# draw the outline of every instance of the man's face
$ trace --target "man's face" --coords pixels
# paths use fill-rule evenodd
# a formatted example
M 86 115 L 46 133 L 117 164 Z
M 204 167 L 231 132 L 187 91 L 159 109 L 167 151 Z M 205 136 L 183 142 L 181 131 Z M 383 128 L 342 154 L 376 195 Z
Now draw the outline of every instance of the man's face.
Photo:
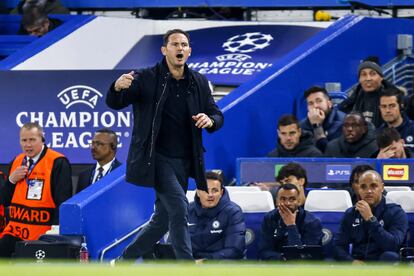
M 219 201 L 223 194 L 223 190 L 221 187 L 220 181 L 211 179 L 207 179 L 208 193 L 202 190 L 197 190 L 197 194 L 200 199 L 200 201 L 202 208 L 212 208 L 218 205 Z
M 42 135 L 43 135 L 39 130 L 39 129 L 35 127 L 30 129 L 22 128 L 20 131 L 20 144 L 22 149 L 26 156 L 30 158 L 32 158 L 39 154 L 41 151 L 43 146 Z
M 306 98 L 308 111 L 312 109 L 317 109 L 322 110 L 325 114 L 325 115 L 329 114 L 332 108 L 332 102 L 321 92 L 316 92 L 311 94 Z
M 397 121 L 402 120 L 402 118 L 398 102 L 396 96 L 392 96 L 388 97 L 389 96 L 382 96 L 384 97 L 380 97 L 380 109 L 381 115 L 384 121 L 390 124 L 396 123 Z
M 360 71 L 359 80 L 360 85 L 361 83 L 362 89 L 366 92 L 371 92 L 377 90 L 381 85 L 383 78 L 378 72 L 374 70 L 369 68 L 365 68 Z
M 364 123 L 362 118 L 360 116 L 356 115 L 347 115 L 344 121 L 343 128 L 343 134 L 345 138 L 345 140 L 349 143 L 354 143 L 360 140 L 363 135 L 367 132 L 367 128 Z
M 300 204 L 298 198 L 299 198 L 299 194 L 297 190 L 293 189 L 289 190 L 279 189 L 277 197 L 277 204 L 282 204 L 286 206 L 291 212 L 295 212 L 299 208 Z
M 398 159 L 405 158 L 404 144 L 404 140 L 403 139 L 399 139 L 401 140 L 395 141 L 394 140 L 390 146 L 388 146 L 391 151 L 395 153 L 393 157 L 391 158 L 396 158 Z
M 367 173 L 362 174 L 362 175 L 359 179 L 359 193 L 360 199 L 366 201 L 371 207 L 375 207 L 380 202 L 382 198 L 382 194 L 384 189 L 384 185 L 380 177 L 376 174 L 369 172 Z
M 25 29 L 30 35 L 35 36 L 42 36 L 48 33 L 49 27 L 49 20 L 47 19 L 40 21 L 39 23 L 32 26 L 26 26 Z
M 104 162 L 106 163 L 112 160 L 115 156 L 115 152 L 113 148 L 112 147 L 113 144 L 112 135 L 108 133 L 96 133 L 93 138 L 91 144 L 91 152 L 93 159 L 99 162 Z
M 288 150 L 292 150 L 298 145 L 300 141 L 301 131 L 296 124 L 293 124 L 285 126 L 280 126 L 278 130 L 278 136 L 280 140 L 281 145 L 286 149 Z
M 167 45 L 161 47 L 162 54 L 166 57 L 167 64 L 171 67 L 176 68 L 183 67 L 191 53 L 191 47 L 189 46 L 189 42 L 187 38 L 184 34 L 178 33 L 174 33 L 169 36 Z

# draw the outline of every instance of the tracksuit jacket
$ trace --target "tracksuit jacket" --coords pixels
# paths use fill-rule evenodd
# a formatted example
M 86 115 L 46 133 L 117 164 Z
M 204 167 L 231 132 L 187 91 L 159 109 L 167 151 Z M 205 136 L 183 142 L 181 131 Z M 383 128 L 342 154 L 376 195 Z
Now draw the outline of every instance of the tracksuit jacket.
M 194 202 L 189 205 L 189 217 L 188 222 L 191 238 L 194 259 L 240 259 L 244 257 L 245 245 L 245 236 L 246 228 L 242 211 L 238 205 L 230 200 L 228 193 L 224 188 L 224 192 L 217 206 L 212 208 L 202 208 L 199 197 L 196 194 Z
M 340 226 L 339 231 L 335 236 L 334 240 L 335 244 L 335 258 L 339 260 L 350 261 L 354 259 L 363 260 L 377 260 L 383 252 L 388 251 L 398 252 L 406 237 L 408 229 L 408 221 L 407 216 L 401 207 L 396 204 L 386 204 L 384 196 L 381 201 L 373 210 L 373 215 L 378 219 L 375 222 L 365 221 L 357 210 L 353 207 L 349 208 L 345 213 Z M 349 245 L 352 244 L 352 251 L 349 255 Z

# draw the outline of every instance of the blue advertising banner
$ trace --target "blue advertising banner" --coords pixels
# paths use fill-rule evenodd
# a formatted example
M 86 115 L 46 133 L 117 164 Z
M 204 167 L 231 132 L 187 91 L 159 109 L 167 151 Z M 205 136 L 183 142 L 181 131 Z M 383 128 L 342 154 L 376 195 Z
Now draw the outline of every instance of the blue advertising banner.
M 109 128 L 115 131 L 119 138 L 118 159 L 124 162 L 128 151 L 133 120 L 132 113 L 129 108 L 118 111 L 109 109 L 105 103 L 106 92 L 113 81 L 119 77 L 124 71 L 0 71 L 0 90 L 3 96 L 0 102 L 0 108 L 2 112 L 0 128 L 1 141 L 0 148 L 0 163 L 9 163 L 21 150 L 19 143 L 19 128 L 28 121 L 37 122 L 43 126 L 47 145 L 52 148 L 66 155 L 71 163 L 93 163 L 89 148 L 89 144 L 95 131 L 101 128 Z
M 237 86 L 251 79 L 254 75 L 267 68 L 271 67 L 273 63 L 322 29 L 317 27 L 290 25 L 247 25 L 243 26 L 232 26 L 208 28 L 190 31 L 192 54 L 187 64 L 193 69 L 205 75 L 213 84 Z M 127 70 L 151 66 L 162 58 L 160 50 L 162 43 L 162 35 L 147 35 L 142 38 L 114 68 Z

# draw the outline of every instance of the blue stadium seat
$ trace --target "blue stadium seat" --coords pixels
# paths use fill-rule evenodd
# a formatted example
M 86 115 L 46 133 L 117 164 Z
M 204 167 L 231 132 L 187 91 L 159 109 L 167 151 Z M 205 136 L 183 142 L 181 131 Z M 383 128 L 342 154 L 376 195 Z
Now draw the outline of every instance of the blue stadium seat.
M 305 204 L 305 209 L 313 214 L 320 219 L 323 228 L 322 230 L 324 234 L 322 242 L 325 256 L 328 259 L 332 259 L 334 255 L 333 240 L 334 234 L 338 232 L 341 220 L 346 209 L 352 207 L 352 202 L 348 191 L 342 190 L 311 190 L 308 195 Z
M 270 192 L 264 191 L 235 191 L 230 193 L 229 194 L 231 200 L 239 205 L 243 210 L 246 227 L 246 255 L 247 259 L 257 259 L 258 245 L 261 230 L 261 226 L 263 219 L 264 215 L 275 208 L 272 196 L 271 196 Z
M 406 213 L 408 218 L 409 224 L 409 231 L 407 239 L 407 246 L 412 247 L 414 247 L 414 191 L 391 191 L 386 194 L 387 203 L 394 203 L 399 204 Z

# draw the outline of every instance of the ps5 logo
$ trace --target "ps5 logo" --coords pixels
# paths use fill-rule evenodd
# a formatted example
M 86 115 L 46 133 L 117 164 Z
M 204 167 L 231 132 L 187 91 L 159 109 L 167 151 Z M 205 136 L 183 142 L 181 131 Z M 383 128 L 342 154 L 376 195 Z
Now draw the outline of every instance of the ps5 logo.
M 63 105 L 65 105 L 66 109 L 70 108 L 72 105 L 79 104 L 83 104 L 87 105 L 93 109 L 95 108 L 98 100 L 100 98 L 103 96 L 100 92 L 92 87 L 87 86 L 83 85 L 72 86 L 67 88 L 60 92 L 59 92 L 57 96 Z

